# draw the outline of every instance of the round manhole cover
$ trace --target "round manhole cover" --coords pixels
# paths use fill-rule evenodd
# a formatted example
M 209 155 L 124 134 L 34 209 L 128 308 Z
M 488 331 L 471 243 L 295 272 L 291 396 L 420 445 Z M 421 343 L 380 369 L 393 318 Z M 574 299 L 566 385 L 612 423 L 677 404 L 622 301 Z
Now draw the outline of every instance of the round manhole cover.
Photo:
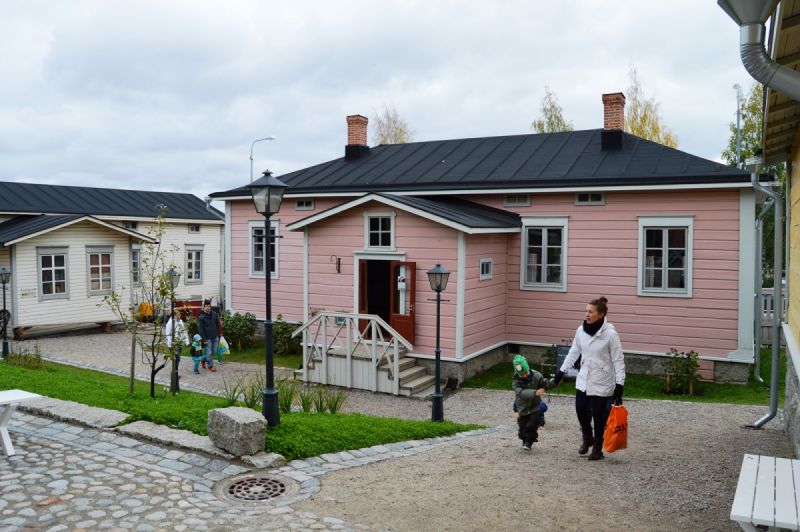
M 295 495 L 298 490 L 296 482 L 290 479 L 276 475 L 247 475 L 230 479 L 218 488 L 218 492 L 228 498 L 242 503 L 255 502 L 268 502 L 289 495 Z

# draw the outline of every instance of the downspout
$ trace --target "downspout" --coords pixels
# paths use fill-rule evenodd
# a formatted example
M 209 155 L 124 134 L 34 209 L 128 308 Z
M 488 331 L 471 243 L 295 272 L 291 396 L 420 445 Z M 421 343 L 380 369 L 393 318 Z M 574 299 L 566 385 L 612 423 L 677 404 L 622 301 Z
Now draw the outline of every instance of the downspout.
M 781 222 L 783 215 L 783 204 L 779 193 L 761 185 L 758 180 L 758 173 L 753 173 L 750 178 L 754 188 L 768 196 L 774 204 L 774 219 L 775 223 L 774 236 L 774 268 L 777 273 L 773 276 L 774 306 L 772 324 L 772 362 L 770 380 L 770 400 L 769 411 L 753 423 L 746 427 L 759 429 L 777 414 L 778 394 L 778 385 L 780 358 L 781 330 L 783 299 L 781 277 L 783 258 L 783 226 Z
M 755 362 L 754 373 L 755 378 L 759 383 L 763 383 L 764 381 L 760 374 L 761 366 L 760 362 L 761 336 L 761 332 L 763 313 L 762 273 L 763 265 L 762 255 L 763 223 L 763 218 L 772 206 L 774 202 L 773 197 L 768 197 L 757 216 L 755 226 L 756 239 L 755 250 L 755 259 L 756 265 L 755 269 L 754 316 L 754 358 Z

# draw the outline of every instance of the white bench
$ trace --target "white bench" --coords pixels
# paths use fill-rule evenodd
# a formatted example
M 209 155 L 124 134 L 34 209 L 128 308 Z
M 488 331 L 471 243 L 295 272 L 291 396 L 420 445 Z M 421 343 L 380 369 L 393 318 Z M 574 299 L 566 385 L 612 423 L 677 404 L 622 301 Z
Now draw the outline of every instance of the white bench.
M 798 508 L 800 508 L 800 460 L 745 454 L 743 460 L 730 516 L 732 520 L 738 522 L 742 529 L 749 532 L 756 532 L 755 525 L 767 526 L 771 530 L 782 528 L 793 530 L 800 530 L 800 521 L 798 517 Z
M 7 428 L 12 414 L 16 408 L 17 404 L 22 401 L 39 397 L 40 395 L 16 389 L 12 390 L 0 391 L 0 407 L 4 407 L 0 413 L 0 442 L 7 456 L 11 456 L 15 454 Z

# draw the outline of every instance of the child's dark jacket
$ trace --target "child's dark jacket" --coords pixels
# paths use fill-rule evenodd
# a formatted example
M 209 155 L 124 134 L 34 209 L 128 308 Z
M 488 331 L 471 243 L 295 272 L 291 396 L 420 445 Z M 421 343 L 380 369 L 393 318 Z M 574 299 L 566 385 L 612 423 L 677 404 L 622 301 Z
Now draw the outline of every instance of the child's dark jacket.
M 527 378 L 523 379 L 515 374 L 512 379 L 512 388 L 516 395 L 514 406 L 520 416 L 527 415 L 535 411 L 538 411 L 541 398 L 536 395 L 536 390 L 540 388 L 548 389 L 555 386 L 554 380 L 544 378 L 541 374 L 536 371 L 531 369 L 528 374 Z

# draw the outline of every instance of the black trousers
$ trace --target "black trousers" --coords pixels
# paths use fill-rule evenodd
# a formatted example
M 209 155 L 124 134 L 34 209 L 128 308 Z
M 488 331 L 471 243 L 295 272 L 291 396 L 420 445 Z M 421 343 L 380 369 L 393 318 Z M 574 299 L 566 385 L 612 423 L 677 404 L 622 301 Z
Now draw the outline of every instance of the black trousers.
M 524 444 L 531 444 L 538 440 L 538 432 L 540 416 L 540 411 L 538 406 L 532 413 L 518 416 L 518 435 Z
M 576 390 L 576 399 L 575 404 L 577 417 L 583 433 L 594 434 L 594 442 L 602 442 L 606 424 L 611 408 L 613 401 L 613 397 L 591 396 L 580 390 Z M 592 430 L 592 420 L 594 425 L 594 430 Z

